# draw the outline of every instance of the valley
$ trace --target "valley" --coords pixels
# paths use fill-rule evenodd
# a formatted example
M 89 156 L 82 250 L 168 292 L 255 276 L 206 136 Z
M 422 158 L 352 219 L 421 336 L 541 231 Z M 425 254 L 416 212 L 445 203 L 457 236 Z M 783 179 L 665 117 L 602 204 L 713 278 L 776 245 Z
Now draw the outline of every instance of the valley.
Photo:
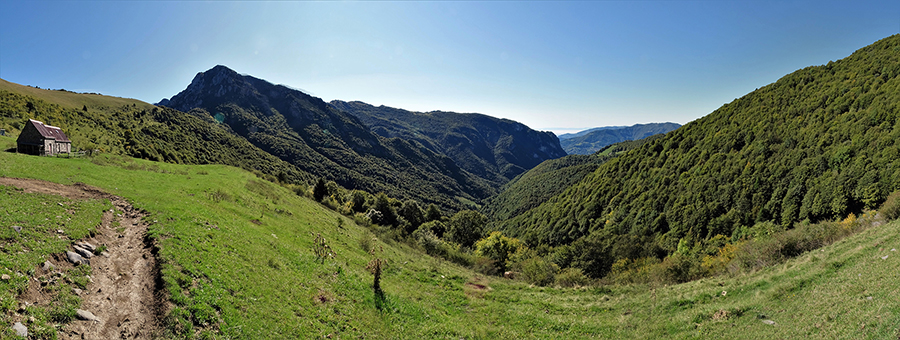
M 31 338 L 386 338 L 503 338 L 897 338 L 900 334 L 896 272 L 900 242 L 900 118 L 900 36 L 894 34 L 843 59 L 795 71 L 684 126 L 640 127 L 629 141 L 619 126 L 588 133 L 619 131 L 620 141 L 568 156 L 560 137 L 508 120 L 468 113 L 410 111 L 354 101 L 325 100 L 220 66 L 198 73 L 185 90 L 155 105 L 129 99 L 28 87 L 0 80 L 0 150 L 0 248 L 0 339 L 17 339 L 15 325 L 27 326 Z M 16 154 L 16 138 L 27 119 L 37 119 L 63 129 L 81 152 L 54 158 Z M 63 263 L 66 249 L 84 241 L 102 244 L 113 257 L 99 257 L 88 265 L 58 265 L 58 270 L 44 270 L 44 262 Z M 91 308 L 100 322 L 77 319 L 77 309 Z

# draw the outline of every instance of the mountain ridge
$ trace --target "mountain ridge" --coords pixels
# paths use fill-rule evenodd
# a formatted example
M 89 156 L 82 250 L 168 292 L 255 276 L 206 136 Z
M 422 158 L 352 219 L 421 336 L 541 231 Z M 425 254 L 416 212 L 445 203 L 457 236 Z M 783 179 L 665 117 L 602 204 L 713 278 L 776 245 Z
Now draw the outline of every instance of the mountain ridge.
M 246 75 L 241 75 L 225 66 L 219 65 L 207 71 L 198 73 L 185 90 L 160 103 L 182 111 L 203 110 L 210 116 L 218 116 L 237 133 L 261 148 L 312 174 L 331 180 L 348 189 L 359 189 L 373 193 L 384 192 L 390 196 L 405 199 L 412 198 L 424 203 L 434 203 L 451 211 L 463 209 L 468 202 L 477 202 L 497 192 L 494 185 L 460 168 L 451 159 L 418 144 L 395 138 L 385 138 L 375 134 L 357 117 L 334 108 L 320 99 L 290 88 Z
M 447 155 L 464 169 L 490 181 L 499 186 L 545 160 L 563 157 L 565 153 L 558 140 L 552 133 L 533 130 L 521 123 L 507 119 L 498 118 L 476 113 L 460 113 L 440 111 L 416 112 L 384 106 L 375 106 L 359 101 L 348 102 L 336 100 L 329 102 L 331 106 L 352 114 L 369 126 L 372 132 L 387 138 L 400 138 L 418 142 L 430 150 Z

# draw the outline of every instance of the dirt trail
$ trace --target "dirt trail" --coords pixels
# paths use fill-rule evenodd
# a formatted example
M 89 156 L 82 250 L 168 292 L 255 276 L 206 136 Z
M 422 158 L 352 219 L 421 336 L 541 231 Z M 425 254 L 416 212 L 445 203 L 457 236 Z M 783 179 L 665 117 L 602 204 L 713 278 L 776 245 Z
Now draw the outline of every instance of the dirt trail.
M 81 309 L 92 312 L 100 321 L 72 321 L 58 334 L 61 339 L 151 339 L 160 327 L 159 318 L 164 312 L 164 299 L 157 294 L 158 275 L 155 256 L 152 252 L 153 247 L 145 237 L 148 226 L 141 220 L 145 213 L 135 209 L 123 198 L 107 194 L 98 189 L 83 184 L 67 185 L 28 179 L 0 178 L 0 184 L 22 188 L 26 192 L 53 194 L 75 199 L 110 199 L 114 206 L 113 210 L 104 212 L 102 223 L 97 229 L 97 235 L 92 238 L 82 240 L 98 246 L 102 244 L 107 246 L 108 256 L 94 256 L 91 260 L 91 282 L 81 294 L 82 302 Z M 29 292 L 41 291 L 39 287 L 30 287 Z

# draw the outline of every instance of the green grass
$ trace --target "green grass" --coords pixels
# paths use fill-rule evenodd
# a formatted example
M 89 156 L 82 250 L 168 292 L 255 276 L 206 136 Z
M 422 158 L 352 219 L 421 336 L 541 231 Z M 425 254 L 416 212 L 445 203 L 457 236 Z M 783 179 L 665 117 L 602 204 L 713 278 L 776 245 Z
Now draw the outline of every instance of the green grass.
M 93 107 L 106 107 L 113 106 L 117 107 L 127 105 L 135 105 L 140 108 L 151 109 L 153 105 L 139 100 L 126 98 L 98 95 L 100 94 L 82 94 L 66 91 L 42 89 L 16 84 L 0 79 L 0 90 L 4 90 L 31 96 L 55 103 L 62 106 L 70 108 L 80 109 L 84 106 Z
M 53 195 L 29 194 L 12 187 L 0 186 L 0 274 L 9 276 L 8 280 L 0 280 L 0 325 L 11 325 L 17 313 L 22 315 L 23 321 L 33 316 L 34 321 L 26 321 L 33 339 L 54 339 L 61 324 L 72 320 L 82 300 L 72 292 L 74 288 L 84 289 L 91 268 L 84 266 L 68 269 L 61 267 L 61 274 L 55 275 L 44 273 L 38 268 L 54 254 L 64 253 L 74 241 L 94 234 L 104 211 L 112 207 L 107 200 L 76 201 Z M 50 299 L 50 304 L 32 305 L 19 312 L 20 304 L 16 297 L 25 292 L 33 279 L 41 282 L 42 293 Z M 0 340 L 14 336 L 11 330 L 1 329 Z M 21 227 L 20 231 L 13 230 L 13 226 Z M 32 304 L 36 301 L 27 301 Z
M 666 338 L 896 338 L 900 329 L 900 281 L 897 276 L 900 242 L 898 222 L 876 227 L 772 268 L 733 277 L 710 278 L 668 287 L 612 286 L 571 289 L 530 286 L 521 282 L 479 276 L 470 270 L 430 257 L 395 241 L 375 241 L 388 264 L 382 277 L 383 299 L 372 292 L 372 276 L 364 267 L 373 257 L 360 246 L 360 239 L 374 236 L 369 230 L 310 200 L 239 169 L 223 166 L 184 166 L 105 156 L 95 159 L 63 159 L 0 153 L 0 176 L 39 178 L 66 184 L 82 181 L 126 198 L 136 206 L 149 212 L 150 235 L 158 241 L 163 281 L 175 307 L 167 319 L 169 336 L 192 338 L 308 338 L 328 336 L 339 338 L 439 339 Z M 320 233 L 337 255 L 320 263 L 314 252 L 314 238 Z M 776 326 L 767 325 L 764 320 L 776 321 Z

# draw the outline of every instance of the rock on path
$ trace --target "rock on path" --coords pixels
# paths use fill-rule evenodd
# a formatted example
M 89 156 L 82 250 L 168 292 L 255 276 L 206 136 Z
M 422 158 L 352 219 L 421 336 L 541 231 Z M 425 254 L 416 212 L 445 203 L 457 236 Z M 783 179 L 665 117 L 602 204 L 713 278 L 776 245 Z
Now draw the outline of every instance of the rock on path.
M 25 326 L 20 322 L 16 322 L 12 327 L 12 328 L 18 336 L 27 338 L 28 336 L 28 330 L 26 326 Z

